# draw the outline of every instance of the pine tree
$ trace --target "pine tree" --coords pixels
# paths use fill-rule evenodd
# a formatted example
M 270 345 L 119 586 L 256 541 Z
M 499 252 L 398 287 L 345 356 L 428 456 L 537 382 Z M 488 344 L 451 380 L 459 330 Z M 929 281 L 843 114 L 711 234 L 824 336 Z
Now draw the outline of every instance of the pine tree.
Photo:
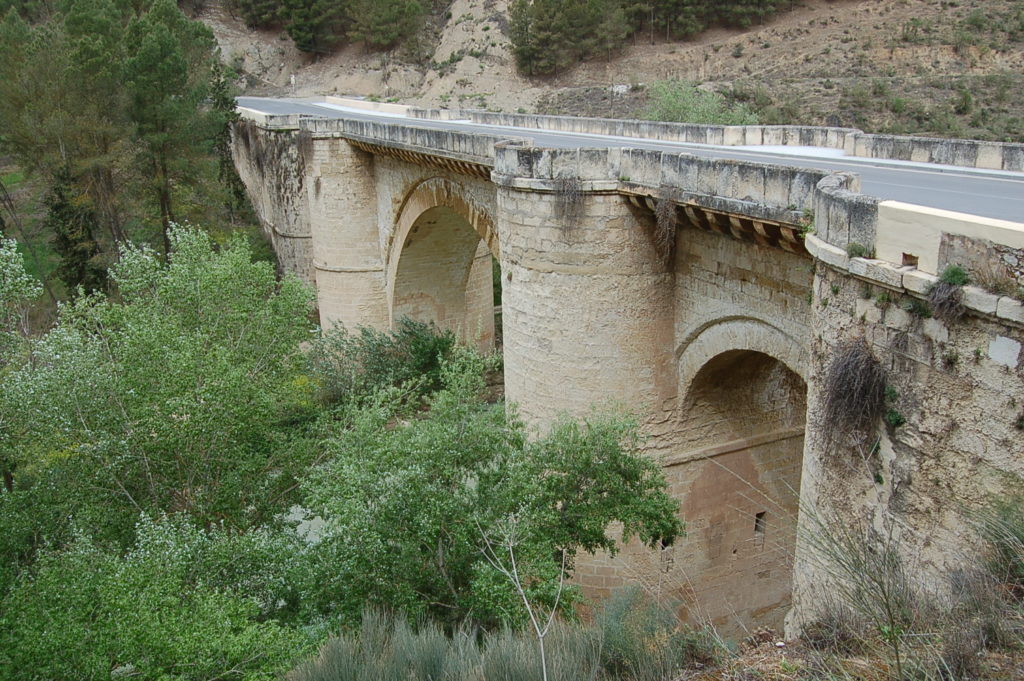
M 214 45 L 212 34 L 204 25 L 186 18 L 171 0 L 156 0 L 150 11 L 129 24 L 128 35 L 133 51 L 123 65 L 130 101 L 128 109 L 143 147 L 142 162 L 159 212 L 165 253 L 170 251 L 169 232 L 175 219 L 172 188 L 175 180 L 190 181 L 182 161 L 198 152 L 203 136 L 195 134 L 211 127 L 212 120 L 200 107 L 206 96 Z
M 411 36 L 419 27 L 425 10 L 418 0 L 351 0 L 350 10 L 351 26 L 349 34 L 353 41 L 361 41 L 372 47 L 379 48 L 389 47 L 402 39 Z
M 50 192 L 45 201 L 48 210 L 44 223 L 45 228 L 53 234 L 52 244 L 60 259 L 56 274 L 71 293 L 80 286 L 87 292 L 105 289 L 107 275 L 100 247 L 95 237 L 99 227 L 96 215 L 80 196 L 76 197 L 70 171 L 66 168 L 59 171 Z
M 286 30 L 298 49 L 315 55 L 329 53 L 340 41 L 341 37 L 346 29 L 344 5 L 337 0 L 286 0 L 286 10 L 288 18 Z
M 220 61 L 214 63 L 211 81 L 211 101 L 212 113 L 217 119 L 213 141 L 218 163 L 218 178 L 228 192 L 226 207 L 232 216 L 244 205 L 246 197 L 244 187 L 234 165 L 231 149 L 231 125 L 240 118 L 231 89 L 231 83 Z

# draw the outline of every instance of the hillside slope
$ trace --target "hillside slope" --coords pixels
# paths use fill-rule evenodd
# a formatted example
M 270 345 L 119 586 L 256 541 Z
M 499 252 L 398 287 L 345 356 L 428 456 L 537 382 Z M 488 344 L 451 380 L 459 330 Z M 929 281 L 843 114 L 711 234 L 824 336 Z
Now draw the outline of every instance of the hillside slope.
M 248 93 L 287 95 L 338 93 L 371 96 L 421 105 L 588 115 L 636 116 L 646 103 L 646 84 L 662 79 L 683 79 L 710 86 L 752 106 L 766 123 L 805 123 L 855 126 L 870 130 L 1024 141 L 1024 105 L 1019 96 L 1024 86 L 1024 2 L 1013 0 L 806 0 L 801 6 L 749 31 L 711 30 L 690 41 L 651 44 L 640 39 L 611 60 L 592 60 L 551 78 L 526 79 L 516 73 L 507 33 L 507 0 L 454 0 L 446 14 L 433 18 L 411 49 L 408 45 L 388 52 L 370 52 L 355 44 L 316 61 L 296 51 L 283 31 L 249 31 L 219 4 L 212 4 L 202 17 L 214 30 L 226 59 L 248 75 Z

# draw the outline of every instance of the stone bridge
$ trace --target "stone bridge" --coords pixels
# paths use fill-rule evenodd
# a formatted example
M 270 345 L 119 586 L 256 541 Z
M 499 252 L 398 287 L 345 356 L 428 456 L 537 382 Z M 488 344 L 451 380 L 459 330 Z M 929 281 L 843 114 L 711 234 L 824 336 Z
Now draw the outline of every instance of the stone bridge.
M 244 112 L 233 143 L 236 165 L 283 265 L 316 286 L 322 324 L 389 328 L 403 316 L 436 322 L 486 351 L 501 337 L 507 398 L 528 422 L 542 429 L 560 414 L 584 415 L 594 405 L 623 407 L 640 415 L 648 454 L 659 459 L 688 528 L 686 539 L 657 551 L 629 545 L 618 555 L 581 559 L 576 576 L 591 596 L 637 581 L 659 598 L 676 599 L 690 619 L 710 621 L 731 637 L 764 625 L 780 629 L 788 612 L 793 627 L 815 615 L 817 589 L 828 579 L 796 529 L 856 519 L 882 530 L 898 524 L 902 548 L 937 576 L 961 559 L 946 549 L 975 544 L 950 496 L 968 504 L 1017 482 L 1024 471 L 1020 433 L 1024 392 L 1020 359 L 1024 313 L 1015 295 L 1024 278 L 1024 225 L 888 203 L 859 194 L 857 176 L 634 149 L 538 148 L 525 138 L 425 129 L 410 121 L 327 120 Z M 866 448 L 838 454 L 825 444 L 831 434 L 814 418 L 821 408 L 824 375 L 835 347 L 855 336 L 864 338 L 888 372 L 904 426 L 880 425 Z M 951 262 L 1015 285 L 1003 295 L 970 286 L 964 291 L 967 314 L 957 324 L 915 316 L 937 274 Z M 492 275 L 501 280 L 497 327 Z

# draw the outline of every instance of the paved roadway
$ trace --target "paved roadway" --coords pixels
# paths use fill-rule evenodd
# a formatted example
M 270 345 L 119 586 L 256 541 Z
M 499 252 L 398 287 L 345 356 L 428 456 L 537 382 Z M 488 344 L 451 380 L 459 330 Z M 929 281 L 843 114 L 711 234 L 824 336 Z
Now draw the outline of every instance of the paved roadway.
M 686 153 L 707 158 L 725 158 L 806 168 L 854 172 L 861 176 L 862 192 L 867 195 L 942 209 L 1024 223 L 1024 173 L 969 169 L 929 164 L 835 156 L 835 150 L 821 150 L 820 156 L 805 148 L 796 148 L 791 152 L 780 151 L 777 146 L 768 150 L 670 142 L 646 139 L 616 137 L 475 124 L 463 121 L 432 121 L 317 104 L 301 100 L 240 97 L 236 100 L 240 106 L 271 114 L 305 114 L 324 117 L 406 123 L 410 126 L 532 138 L 537 146 L 557 148 L 595 148 L 624 147 Z

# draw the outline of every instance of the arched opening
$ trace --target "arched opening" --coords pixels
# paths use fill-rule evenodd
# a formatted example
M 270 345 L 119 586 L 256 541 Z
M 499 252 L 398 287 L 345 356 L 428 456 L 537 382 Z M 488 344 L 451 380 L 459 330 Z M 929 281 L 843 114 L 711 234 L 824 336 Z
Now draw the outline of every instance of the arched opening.
M 415 218 L 404 235 L 394 271 L 391 310 L 392 324 L 406 316 L 418 321 L 433 322 L 440 328 L 454 331 L 464 340 L 486 353 L 495 348 L 495 308 L 493 288 L 493 258 L 487 245 L 463 215 L 451 207 L 441 205 L 426 209 Z
M 760 351 L 734 350 L 715 355 L 701 367 L 692 380 L 679 413 L 673 452 L 664 470 L 674 493 L 681 499 L 681 511 L 689 533 L 677 546 L 667 549 L 674 574 L 666 575 L 691 620 L 711 622 L 723 636 L 738 639 L 765 625 L 780 632 L 791 601 L 793 555 L 795 547 L 806 406 L 806 385 L 802 379 L 782 362 Z

